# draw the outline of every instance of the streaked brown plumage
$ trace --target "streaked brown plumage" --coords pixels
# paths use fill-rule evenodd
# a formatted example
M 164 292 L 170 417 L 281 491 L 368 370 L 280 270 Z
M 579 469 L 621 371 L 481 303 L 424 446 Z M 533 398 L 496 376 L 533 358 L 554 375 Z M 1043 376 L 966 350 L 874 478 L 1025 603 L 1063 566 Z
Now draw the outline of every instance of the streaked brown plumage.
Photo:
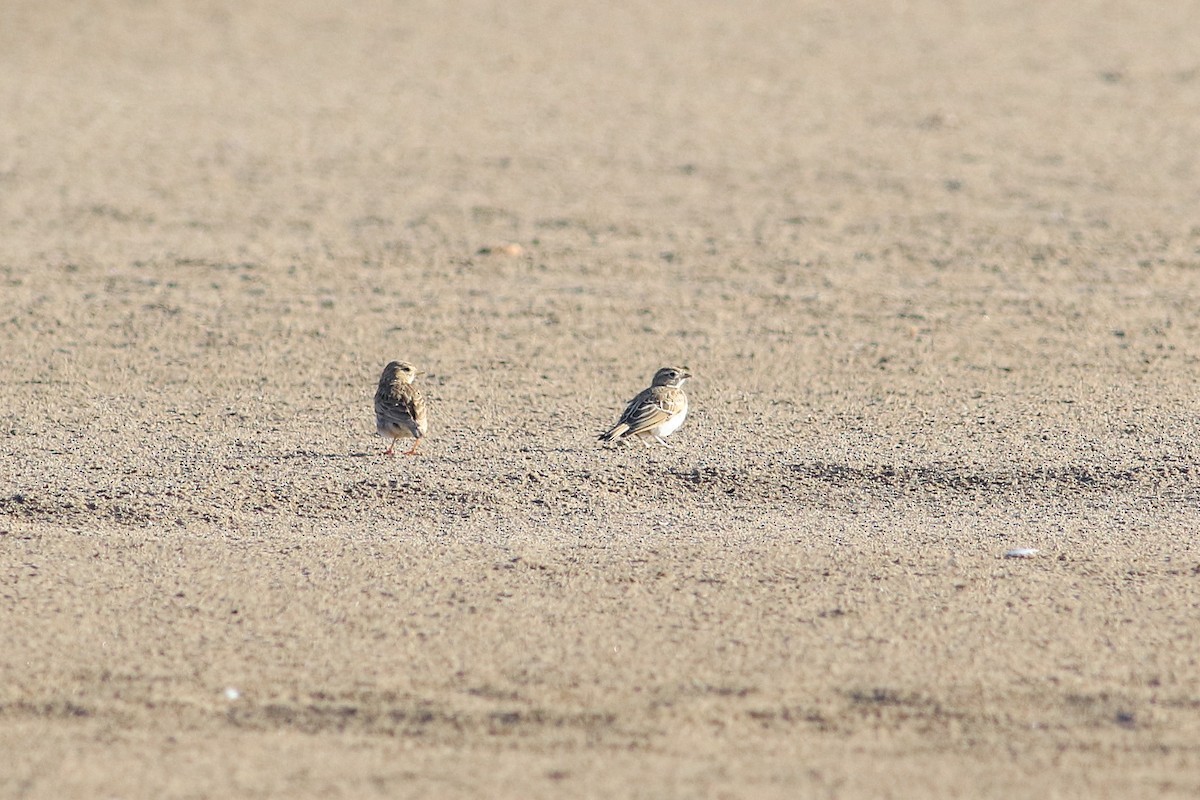
M 412 365 L 401 361 L 391 361 L 384 369 L 379 381 L 375 399 L 377 430 L 379 435 L 392 439 L 386 454 L 392 457 L 396 440 L 402 438 L 413 438 L 413 445 L 405 455 L 416 455 L 419 442 L 426 432 L 428 425 L 426 405 L 423 393 L 412 383 L 418 373 Z
M 682 426 L 688 411 L 688 399 L 681 386 L 691 376 L 686 367 L 664 367 L 656 372 L 650 387 L 638 394 L 629 404 L 615 426 L 598 437 L 602 441 L 611 441 L 635 436 L 649 447 L 654 440 L 665 446 L 665 438 Z

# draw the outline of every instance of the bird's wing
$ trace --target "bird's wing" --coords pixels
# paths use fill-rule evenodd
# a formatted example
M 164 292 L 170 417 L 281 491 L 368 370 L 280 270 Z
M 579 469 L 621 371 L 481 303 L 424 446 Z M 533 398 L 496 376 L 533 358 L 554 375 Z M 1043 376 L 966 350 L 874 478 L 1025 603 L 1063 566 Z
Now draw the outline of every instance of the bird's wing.
M 678 404 L 669 392 L 657 391 L 667 387 L 656 387 L 644 391 L 631 401 L 618 423 L 628 425 L 627 436 L 637 435 L 661 424 L 678 412 Z
M 376 401 L 377 412 L 397 423 L 416 428 L 425 414 L 425 405 L 423 396 L 409 385 L 395 386 L 392 391 L 380 395 Z

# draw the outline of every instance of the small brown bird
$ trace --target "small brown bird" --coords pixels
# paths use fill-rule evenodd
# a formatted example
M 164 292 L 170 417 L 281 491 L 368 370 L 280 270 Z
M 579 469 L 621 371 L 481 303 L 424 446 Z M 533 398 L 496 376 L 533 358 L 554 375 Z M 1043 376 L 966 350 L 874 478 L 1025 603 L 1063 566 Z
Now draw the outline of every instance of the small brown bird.
M 411 364 L 401 361 L 391 361 L 383 370 L 375 396 L 377 430 L 379 435 L 392 439 L 385 455 L 393 456 L 396 439 L 413 438 L 413 444 L 405 455 L 417 455 L 417 448 L 428 427 L 426 404 L 422 392 L 412 383 L 418 373 Z
M 666 446 L 665 437 L 675 432 L 683 423 L 688 413 L 688 399 L 681 386 L 691 376 L 686 367 L 664 367 L 656 372 L 652 380 L 651 386 L 640 393 L 630 402 L 615 426 L 598 437 L 602 442 L 636 436 L 647 446 L 652 446 L 653 441 Z

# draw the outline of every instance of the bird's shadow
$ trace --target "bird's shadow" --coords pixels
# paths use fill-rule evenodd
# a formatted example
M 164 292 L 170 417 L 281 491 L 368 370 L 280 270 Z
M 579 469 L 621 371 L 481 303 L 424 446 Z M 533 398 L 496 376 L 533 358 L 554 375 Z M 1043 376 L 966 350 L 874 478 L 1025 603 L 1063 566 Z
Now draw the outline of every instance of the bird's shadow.
M 361 458 L 368 458 L 374 456 L 386 457 L 385 453 L 379 452 L 356 451 L 347 453 L 321 452 L 299 450 L 277 454 L 278 460 L 314 459 L 339 460 Z

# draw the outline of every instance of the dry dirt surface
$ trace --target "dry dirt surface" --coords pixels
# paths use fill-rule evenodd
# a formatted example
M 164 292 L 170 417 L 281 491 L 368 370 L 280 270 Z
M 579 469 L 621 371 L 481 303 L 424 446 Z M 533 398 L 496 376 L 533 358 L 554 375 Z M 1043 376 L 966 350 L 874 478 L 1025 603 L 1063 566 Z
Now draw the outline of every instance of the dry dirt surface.
M 11 2 L 0 10 L 0 790 L 2 798 L 1131 797 L 1200 795 L 1200 424 L 1200 5 L 1132 2 L 355 2 Z M 692 415 L 665 449 L 595 441 L 660 365 L 689 366 Z M 419 366 L 432 421 L 419 458 L 384 457 L 371 400 L 381 366 L 396 358 Z

